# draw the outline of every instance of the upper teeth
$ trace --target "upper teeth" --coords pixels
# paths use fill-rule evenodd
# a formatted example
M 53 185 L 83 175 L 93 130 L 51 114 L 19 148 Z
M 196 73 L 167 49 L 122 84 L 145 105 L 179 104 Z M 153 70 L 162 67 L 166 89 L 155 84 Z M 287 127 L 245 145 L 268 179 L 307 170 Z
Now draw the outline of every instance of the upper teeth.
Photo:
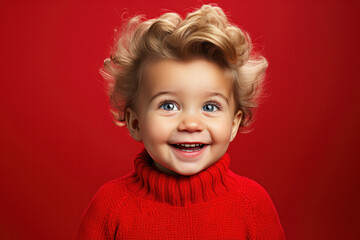
M 178 146 L 187 147 L 196 147 L 202 145 L 200 144 L 177 144 Z

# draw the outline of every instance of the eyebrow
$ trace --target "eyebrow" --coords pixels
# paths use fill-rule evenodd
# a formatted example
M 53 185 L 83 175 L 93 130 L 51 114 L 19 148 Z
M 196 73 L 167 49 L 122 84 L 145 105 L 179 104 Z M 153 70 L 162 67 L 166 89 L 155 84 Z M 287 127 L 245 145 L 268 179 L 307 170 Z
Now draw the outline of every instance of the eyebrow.
M 149 102 L 151 102 L 156 98 L 162 95 L 165 95 L 175 93 L 171 91 L 162 91 L 160 92 L 159 92 L 155 94 L 150 98 Z
M 224 99 L 229 106 L 229 100 L 228 99 L 224 94 L 216 92 L 208 92 L 208 95 L 211 96 L 217 96 Z
M 229 105 L 229 101 L 227 97 L 224 94 L 216 92 L 207 92 L 207 95 L 212 97 L 215 96 L 219 97 L 225 100 L 228 105 Z M 172 94 L 178 92 L 176 91 L 162 91 L 160 92 L 159 92 L 155 94 L 150 98 L 149 102 L 151 102 L 156 98 L 162 95 Z

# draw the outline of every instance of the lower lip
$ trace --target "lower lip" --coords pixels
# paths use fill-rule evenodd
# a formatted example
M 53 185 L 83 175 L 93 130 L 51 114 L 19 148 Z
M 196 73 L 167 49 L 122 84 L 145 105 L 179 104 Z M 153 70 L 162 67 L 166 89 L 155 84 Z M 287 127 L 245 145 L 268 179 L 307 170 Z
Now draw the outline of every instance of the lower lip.
M 182 151 L 179 149 L 175 147 L 170 145 L 173 150 L 174 150 L 175 154 L 179 156 L 183 159 L 187 161 L 197 160 L 204 152 L 207 149 L 208 145 L 205 145 L 204 147 L 197 151 L 188 152 L 184 151 Z

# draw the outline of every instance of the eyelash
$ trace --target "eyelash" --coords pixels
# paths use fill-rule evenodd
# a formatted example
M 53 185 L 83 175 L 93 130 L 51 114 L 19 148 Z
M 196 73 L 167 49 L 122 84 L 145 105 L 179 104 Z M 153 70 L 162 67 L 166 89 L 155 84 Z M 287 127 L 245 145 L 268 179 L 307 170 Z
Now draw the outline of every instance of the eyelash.
M 222 110 L 222 106 L 218 103 L 214 101 L 208 101 L 210 102 L 206 102 L 203 106 L 207 105 L 211 104 L 209 105 L 214 105 L 218 110 L 218 111 Z
M 174 100 L 172 100 L 169 99 L 161 101 L 158 107 L 159 108 L 163 108 L 161 107 L 165 104 L 173 104 L 178 108 L 179 108 L 178 104 L 176 104 Z
M 176 104 L 174 100 L 167 99 L 162 101 L 161 101 L 158 107 L 159 108 L 163 108 L 161 107 L 165 104 L 173 104 L 178 108 L 179 108 L 178 104 Z M 214 105 L 218 110 L 216 111 L 221 111 L 222 109 L 222 108 L 221 104 L 218 103 L 214 101 L 208 101 L 210 102 L 206 102 L 203 106 L 204 107 L 206 105 Z

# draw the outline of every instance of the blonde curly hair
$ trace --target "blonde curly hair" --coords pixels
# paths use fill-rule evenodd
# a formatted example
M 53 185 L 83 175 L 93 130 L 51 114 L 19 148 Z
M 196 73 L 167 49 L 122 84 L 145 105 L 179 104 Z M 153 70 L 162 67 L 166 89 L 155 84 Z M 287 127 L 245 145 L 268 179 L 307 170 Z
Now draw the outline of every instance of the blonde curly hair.
M 183 20 L 177 13 L 169 12 L 162 14 L 159 18 L 146 20 L 143 15 L 138 15 L 129 19 L 125 23 L 109 58 L 105 59 L 103 68 L 99 69 L 101 74 L 107 82 L 111 111 L 115 123 L 121 126 L 125 125 L 125 111 L 127 107 L 135 109 L 136 102 L 145 65 L 151 61 L 163 59 L 176 60 L 189 60 L 200 57 L 216 63 L 223 69 L 225 74 L 233 81 L 234 97 L 237 104 L 237 110 L 242 111 L 242 118 L 240 124 L 241 129 L 250 124 L 253 116 L 253 110 L 258 104 L 258 98 L 262 88 L 262 84 L 268 64 L 265 58 L 252 52 L 253 47 L 249 34 L 230 22 L 221 8 L 214 4 L 208 4 L 190 13 Z

